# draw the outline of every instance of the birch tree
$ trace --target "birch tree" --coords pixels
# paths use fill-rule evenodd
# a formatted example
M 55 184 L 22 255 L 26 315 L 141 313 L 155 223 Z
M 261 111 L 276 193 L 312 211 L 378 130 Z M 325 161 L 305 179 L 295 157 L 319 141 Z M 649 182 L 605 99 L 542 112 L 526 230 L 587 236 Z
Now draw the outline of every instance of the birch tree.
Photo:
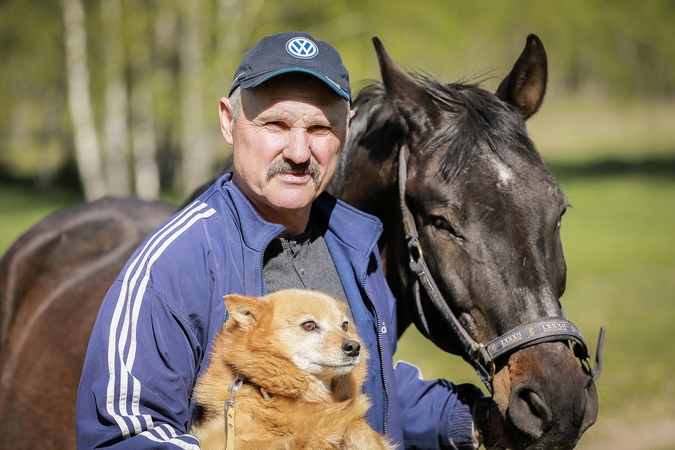
M 108 192 L 115 195 L 130 195 L 128 135 L 128 115 L 127 88 L 124 78 L 124 65 L 125 61 L 123 43 L 123 25 L 122 5 L 120 0 L 101 0 L 101 13 L 103 21 L 105 61 L 106 89 L 105 94 L 106 114 L 104 124 L 104 146 L 106 158 L 105 166 L 108 184 Z
M 219 0 L 218 7 L 219 38 L 214 60 L 215 75 L 218 80 L 224 76 L 233 76 L 238 62 L 248 44 L 255 29 L 255 23 L 266 0 Z
M 89 74 L 87 66 L 87 38 L 84 8 L 81 0 L 61 0 L 64 25 L 66 64 L 69 106 L 74 132 L 77 163 L 86 199 L 91 200 L 104 196 L 107 192 L 103 176 L 99 146 L 91 104 Z
M 125 3 L 127 12 L 126 23 L 129 62 L 131 78 L 131 142 L 133 155 L 134 183 L 134 189 L 136 196 L 146 199 L 155 199 L 159 196 L 160 188 L 160 178 L 157 160 L 157 144 L 155 128 L 154 102 L 152 85 L 153 77 L 153 57 L 151 49 L 154 19 L 153 15 L 158 13 L 145 3 L 132 0 Z
M 152 68 L 150 51 L 147 39 L 140 39 L 134 43 L 132 54 L 132 72 L 134 81 L 132 86 L 131 103 L 132 131 L 132 143 L 134 159 L 135 191 L 137 196 L 146 199 L 155 199 L 159 196 L 160 186 L 159 170 L 156 160 L 157 147 L 154 126 L 152 83 Z
M 181 27 L 181 36 L 179 46 L 179 53 L 181 72 L 181 122 L 182 126 L 181 149 L 181 186 L 184 192 L 191 192 L 211 178 L 212 174 L 213 153 L 208 144 L 209 140 L 204 125 L 203 85 L 204 73 L 204 61 L 202 48 L 200 40 L 200 29 L 202 29 L 203 11 L 203 0 L 179 1 L 182 16 Z

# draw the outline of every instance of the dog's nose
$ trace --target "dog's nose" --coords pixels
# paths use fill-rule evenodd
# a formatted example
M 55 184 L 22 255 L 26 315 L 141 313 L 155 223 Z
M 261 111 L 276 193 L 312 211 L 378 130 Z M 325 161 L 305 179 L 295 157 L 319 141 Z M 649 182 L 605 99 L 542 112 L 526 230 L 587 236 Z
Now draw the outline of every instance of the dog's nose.
M 354 340 L 348 340 L 343 343 L 342 348 L 345 353 L 349 356 L 358 356 L 360 352 L 360 347 L 361 347 L 360 343 Z

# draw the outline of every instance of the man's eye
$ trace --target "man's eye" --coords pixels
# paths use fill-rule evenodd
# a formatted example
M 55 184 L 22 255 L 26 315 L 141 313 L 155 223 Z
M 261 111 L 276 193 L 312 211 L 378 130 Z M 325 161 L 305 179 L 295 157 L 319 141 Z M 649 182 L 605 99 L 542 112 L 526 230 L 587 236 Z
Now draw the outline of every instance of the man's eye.
M 280 129 L 284 128 L 284 124 L 282 122 L 276 121 L 270 121 L 265 124 L 266 127 L 273 129 Z
M 309 128 L 309 132 L 313 134 L 321 135 L 325 135 L 331 132 L 331 128 L 327 126 L 313 126 Z
M 314 331 L 317 327 L 316 323 L 313 321 L 307 321 L 303 323 L 302 322 L 301 327 L 306 331 Z

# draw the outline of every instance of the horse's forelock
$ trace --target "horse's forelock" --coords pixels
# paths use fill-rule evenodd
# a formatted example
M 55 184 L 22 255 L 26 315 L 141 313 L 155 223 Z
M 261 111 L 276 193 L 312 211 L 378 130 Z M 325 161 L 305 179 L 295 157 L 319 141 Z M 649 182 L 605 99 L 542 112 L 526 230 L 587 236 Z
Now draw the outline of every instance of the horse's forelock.
M 507 166 L 514 166 L 516 156 L 532 161 L 540 160 L 540 156 L 528 136 L 522 117 L 511 107 L 502 101 L 495 95 L 481 88 L 479 83 L 463 83 L 445 84 L 431 77 L 417 74 L 415 77 L 426 93 L 444 112 L 445 119 L 439 129 L 428 141 L 426 153 L 443 152 L 439 174 L 444 181 L 451 182 L 462 170 L 474 152 L 480 152 L 498 157 Z
M 419 150 L 428 155 L 442 153 L 438 174 L 444 182 L 451 182 L 460 174 L 472 155 L 478 152 L 499 158 L 506 165 L 512 167 L 516 164 L 516 158 L 524 158 L 530 162 L 541 161 L 539 154 L 528 136 L 522 117 L 509 105 L 499 99 L 496 95 L 481 88 L 481 82 L 461 82 L 446 84 L 429 75 L 420 73 L 412 73 L 411 75 L 442 112 L 442 119 L 432 136 L 420 140 L 425 143 L 425 148 Z M 357 112 L 350 136 L 350 142 L 358 142 L 366 132 L 373 117 L 381 111 L 381 101 L 386 95 L 382 83 L 375 81 L 363 87 L 352 105 Z M 402 117 L 392 118 L 399 122 L 405 122 Z

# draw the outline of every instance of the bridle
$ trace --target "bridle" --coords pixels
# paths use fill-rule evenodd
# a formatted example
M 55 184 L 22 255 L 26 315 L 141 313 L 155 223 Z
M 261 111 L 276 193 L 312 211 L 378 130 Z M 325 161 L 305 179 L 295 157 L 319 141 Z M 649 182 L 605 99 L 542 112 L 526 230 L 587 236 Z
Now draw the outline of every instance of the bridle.
M 443 297 L 431 275 L 424 258 L 413 216 L 405 200 L 405 185 L 407 178 L 407 160 L 409 149 L 404 143 L 399 150 L 399 160 L 398 185 L 400 206 L 403 218 L 403 223 L 409 258 L 409 267 L 414 275 L 412 288 L 416 307 L 416 325 L 422 334 L 441 348 L 447 349 L 445 344 L 432 334 L 422 304 L 420 289 L 420 284 L 434 307 L 434 312 L 438 314 L 447 328 L 458 341 L 461 346 L 461 356 L 473 366 L 488 390 L 492 394 L 492 381 L 495 374 L 496 359 L 528 346 L 551 341 L 570 341 L 574 355 L 581 361 L 582 370 L 596 381 L 602 372 L 602 351 L 604 344 L 605 327 L 601 326 L 596 350 L 595 363 L 591 368 L 588 347 L 578 328 L 564 317 L 542 317 L 518 326 L 487 343 L 476 342 L 459 322 Z

